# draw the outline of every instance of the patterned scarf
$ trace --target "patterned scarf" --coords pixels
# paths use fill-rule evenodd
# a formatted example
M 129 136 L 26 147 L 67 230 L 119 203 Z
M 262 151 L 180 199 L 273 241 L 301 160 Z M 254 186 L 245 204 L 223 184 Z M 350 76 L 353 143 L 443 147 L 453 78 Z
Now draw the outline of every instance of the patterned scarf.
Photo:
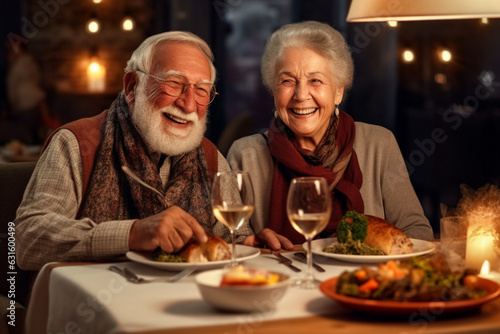
M 268 227 L 290 239 L 295 244 L 301 243 L 305 241 L 304 237 L 293 229 L 286 214 L 286 200 L 290 182 L 294 177 L 307 176 L 318 176 L 325 177 L 329 183 L 332 199 L 332 214 L 328 225 L 321 236 L 329 235 L 333 233 L 345 212 L 352 210 L 364 213 L 364 204 L 359 190 L 362 184 L 362 173 L 359 166 L 356 153 L 353 149 L 353 144 L 355 136 L 355 125 L 352 117 L 341 111 L 339 117 L 331 116 L 329 127 L 314 153 L 301 148 L 292 131 L 279 119 L 274 120 L 269 131 L 269 148 L 272 155 L 275 159 L 275 165 L 272 188 Z
M 172 157 L 169 180 L 164 189 L 159 173 L 159 168 L 164 158 L 158 154 L 150 154 L 145 143 L 133 125 L 124 95 L 120 93 L 108 112 L 101 144 L 97 151 L 93 170 L 80 212 L 82 217 L 89 217 L 97 222 L 126 219 L 140 219 L 157 213 L 171 206 L 176 205 L 193 215 L 208 232 L 215 222 L 210 203 L 210 183 L 206 160 L 202 146 L 184 154 Z M 162 198 L 151 190 L 147 189 L 128 177 L 121 169 L 121 165 L 126 165 L 144 181 L 166 195 Z

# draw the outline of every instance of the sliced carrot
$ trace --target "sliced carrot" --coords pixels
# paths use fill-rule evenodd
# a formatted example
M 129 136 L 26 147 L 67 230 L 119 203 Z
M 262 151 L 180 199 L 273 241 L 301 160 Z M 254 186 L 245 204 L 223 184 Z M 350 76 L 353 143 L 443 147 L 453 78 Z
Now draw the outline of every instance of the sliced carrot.
M 358 290 L 360 293 L 369 292 L 370 292 L 378 288 L 379 284 L 374 278 L 370 279 L 359 287 Z
M 397 279 L 403 278 L 405 276 L 404 272 L 403 272 L 400 270 L 394 272 L 394 277 Z
M 395 261 L 391 260 L 387 262 L 386 265 L 389 269 L 394 270 L 392 271 L 399 269 L 397 263 Z
M 477 275 L 466 275 L 463 280 L 463 282 L 464 286 L 470 290 L 473 290 L 478 287 L 479 280 Z
M 363 281 L 365 280 L 367 276 L 367 272 L 364 270 L 357 270 L 354 275 L 355 275 L 356 279 L 359 281 Z
M 394 276 L 396 279 L 404 277 L 404 272 L 400 269 L 395 261 L 391 260 L 386 263 L 387 268 L 391 270 L 393 272 Z

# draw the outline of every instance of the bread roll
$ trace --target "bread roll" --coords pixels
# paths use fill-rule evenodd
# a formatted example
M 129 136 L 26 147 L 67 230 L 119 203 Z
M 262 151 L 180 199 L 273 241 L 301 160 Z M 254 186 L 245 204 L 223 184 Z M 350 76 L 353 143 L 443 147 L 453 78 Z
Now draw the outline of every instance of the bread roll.
M 231 255 L 227 243 L 221 238 L 211 233 L 207 233 L 208 240 L 204 243 L 199 243 L 193 239 L 188 242 L 179 253 L 185 262 L 189 262 L 193 263 L 202 262 L 216 261 L 227 260 L 231 258 Z
M 231 258 L 231 254 L 228 246 L 226 242 L 221 238 L 211 233 L 207 233 L 208 238 L 207 242 L 199 244 L 202 250 L 205 257 L 210 261 L 217 261 L 226 260 Z
M 382 218 L 366 215 L 368 222 L 367 236 L 363 242 L 369 246 L 379 248 L 387 255 L 392 255 L 407 254 L 413 252 L 413 244 L 406 234 Z
M 202 249 L 197 243 L 193 242 L 189 242 L 189 243 L 185 245 L 181 251 L 180 250 L 179 255 L 185 262 L 196 263 L 208 262 L 208 260 L 204 254 Z

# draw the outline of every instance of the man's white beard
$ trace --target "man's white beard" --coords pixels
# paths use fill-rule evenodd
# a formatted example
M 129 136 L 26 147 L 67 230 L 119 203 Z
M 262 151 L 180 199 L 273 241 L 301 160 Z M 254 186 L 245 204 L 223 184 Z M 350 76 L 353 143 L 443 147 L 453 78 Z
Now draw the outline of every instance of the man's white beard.
M 208 110 L 200 120 L 196 112 L 186 113 L 172 104 L 157 110 L 153 106 L 148 99 L 144 90 L 141 86 L 136 89 L 136 95 L 134 104 L 130 108 L 132 121 L 146 143 L 152 151 L 172 156 L 182 154 L 190 151 L 199 146 L 206 130 L 206 125 Z M 173 127 L 163 128 L 164 122 L 164 117 L 163 112 L 192 122 L 193 124 L 188 130 Z

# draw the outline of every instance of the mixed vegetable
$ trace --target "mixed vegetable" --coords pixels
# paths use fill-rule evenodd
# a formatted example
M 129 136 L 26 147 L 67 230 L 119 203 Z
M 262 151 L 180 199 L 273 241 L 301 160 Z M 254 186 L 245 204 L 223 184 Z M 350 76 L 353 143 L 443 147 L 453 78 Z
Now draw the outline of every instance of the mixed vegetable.
M 337 228 L 337 242 L 326 247 L 323 251 L 329 253 L 360 255 L 384 255 L 383 251 L 377 248 L 371 247 L 364 243 L 364 241 L 367 235 L 368 225 L 368 220 L 366 216 L 355 211 L 348 211 L 343 217 Z
M 325 248 L 323 251 L 329 253 L 343 254 L 352 255 L 385 255 L 383 251 L 377 248 L 368 245 L 359 240 L 353 240 L 350 235 L 351 233 L 350 230 L 348 236 L 347 241 L 342 243 L 338 242 L 333 243 Z
M 416 257 L 403 262 L 389 261 L 384 264 L 379 264 L 376 269 L 365 266 L 352 272 L 344 272 L 339 278 L 337 284 L 337 293 L 349 296 L 368 299 L 399 301 L 451 301 L 480 298 L 486 295 L 486 291 L 478 286 L 478 279 L 476 275 L 470 275 L 465 272 L 451 272 L 443 258 L 437 255 Z
M 179 255 L 174 253 L 167 253 L 163 251 L 160 247 L 158 247 L 153 251 L 152 255 L 152 259 L 155 261 L 164 262 L 185 262 L 183 258 Z
M 348 211 L 342 218 L 337 228 L 337 239 L 339 243 L 344 243 L 348 241 L 349 237 L 354 241 L 358 240 L 361 242 L 363 242 L 367 235 L 368 221 L 367 217 L 363 214 L 358 213 L 355 211 Z

